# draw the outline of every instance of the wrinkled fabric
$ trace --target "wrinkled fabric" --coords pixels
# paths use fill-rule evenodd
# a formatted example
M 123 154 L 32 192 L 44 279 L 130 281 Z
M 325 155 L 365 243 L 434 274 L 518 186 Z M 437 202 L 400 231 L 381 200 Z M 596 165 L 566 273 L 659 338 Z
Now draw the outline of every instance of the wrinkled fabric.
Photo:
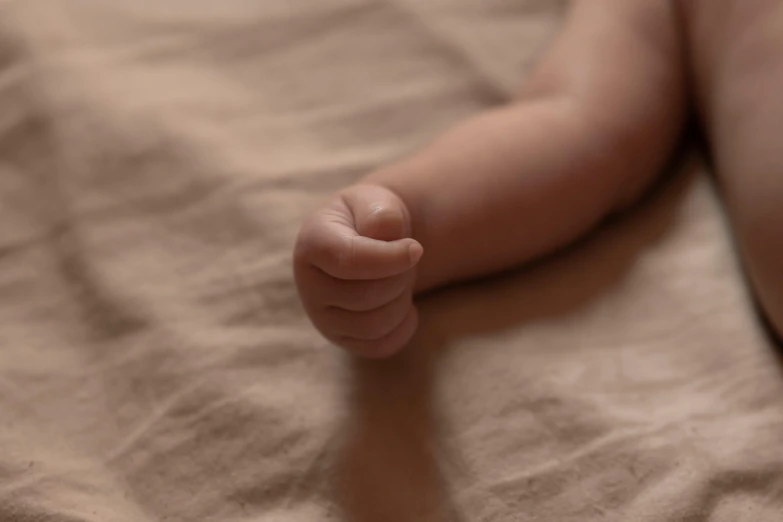
M 686 153 L 668 180 L 640 206 L 567 251 L 509 275 L 436 293 L 421 301 L 421 331 L 405 353 L 386 362 L 355 362 L 323 341 L 307 321 L 292 283 L 290 251 L 300 222 L 326 195 L 382 163 L 414 150 L 454 121 L 508 100 L 538 52 L 560 24 L 564 5 L 550 0 L 199 0 L 6 0 L 0 3 L 0 521 L 101 522 L 530 521 L 778 521 L 783 510 L 783 388 L 778 354 L 756 317 L 714 188 L 698 155 Z

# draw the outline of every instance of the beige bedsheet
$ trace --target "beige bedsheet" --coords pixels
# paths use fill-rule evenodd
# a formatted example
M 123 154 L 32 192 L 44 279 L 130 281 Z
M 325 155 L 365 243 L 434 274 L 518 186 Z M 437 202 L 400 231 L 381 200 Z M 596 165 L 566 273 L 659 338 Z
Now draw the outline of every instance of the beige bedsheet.
M 291 279 L 289 253 L 300 220 L 324 195 L 377 165 L 420 145 L 451 122 L 505 100 L 560 20 L 564 2 L 512 0 L 3 0 L 0 11 L 0 522 L 123 522 L 508 521 L 773 522 L 783 518 L 783 385 L 778 357 L 753 315 L 716 197 L 697 157 L 686 157 L 678 175 L 637 211 L 567 253 L 514 275 L 434 295 L 424 302 L 421 334 L 401 357 L 382 363 L 356 363 L 330 347 L 308 326 Z

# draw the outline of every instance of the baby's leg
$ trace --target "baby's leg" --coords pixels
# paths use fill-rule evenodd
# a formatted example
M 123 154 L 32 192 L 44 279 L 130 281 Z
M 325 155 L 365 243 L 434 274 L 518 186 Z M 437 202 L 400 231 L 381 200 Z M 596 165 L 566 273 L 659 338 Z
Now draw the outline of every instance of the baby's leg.
M 761 304 L 778 333 L 783 335 L 783 96 L 783 4 L 778 0 L 682 0 L 692 45 L 699 102 L 711 143 L 717 170 L 748 272 Z
M 479 115 L 443 135 L 417 154 L 371 174 L 364 182 L 384 185 L 398 194 L 410 210 L 414 238 L 422 243 L 425 253 L 419 266 L 418 290 L 506 269 L 569 243 L 641 193 L 664 165 L 678 137 L 685 111 L 681 43 L 672 3 L 664 0 L 576 0 L 562 33 L 530 76 L 514 104 Z

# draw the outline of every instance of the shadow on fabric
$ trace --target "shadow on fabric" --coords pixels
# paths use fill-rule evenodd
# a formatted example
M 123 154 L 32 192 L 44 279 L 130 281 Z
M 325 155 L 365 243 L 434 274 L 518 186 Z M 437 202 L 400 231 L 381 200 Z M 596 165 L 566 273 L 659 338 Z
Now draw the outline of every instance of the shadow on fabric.
M 614 219 L 594 234 L 565 251 L 514 273 L 446 289 L 424 297 L 420 303 L 421 320 L 419 331 L 407 349 L 399 355 L 384 361 L 351 361 L 355 381 L 352 391 L 351 415 L 344 432 L 345 438 L 335 471 L 333 486 L 337 502 L 349 522 L 452 521 L 461 519 L 451 498 L 442 463 L 452 460 L 439 436 L 436 388 L 438 360 L 452 344 L 461 339 L 492 333 L 550 317 L 558 317 L 585 305 L 621 281 L 645 250 L 665 237 L 671 229 L 684 197 L 693 183 L 698 169 L 689 161 L 681 173 L 661 186 L 647 199 L 621 219 Z

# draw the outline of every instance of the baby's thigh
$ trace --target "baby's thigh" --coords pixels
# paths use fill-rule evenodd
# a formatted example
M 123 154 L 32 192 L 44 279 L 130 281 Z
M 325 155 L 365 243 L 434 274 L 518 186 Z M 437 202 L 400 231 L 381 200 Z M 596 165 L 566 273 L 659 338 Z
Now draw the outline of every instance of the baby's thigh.
M 691 39 L 697 93 L 721 184 L 747 268 L 761 303 L 778 332 L 783 336 L 783 96 L 783 3 L 778 0 L 682 0 L 689 5 L 685 13 Z

